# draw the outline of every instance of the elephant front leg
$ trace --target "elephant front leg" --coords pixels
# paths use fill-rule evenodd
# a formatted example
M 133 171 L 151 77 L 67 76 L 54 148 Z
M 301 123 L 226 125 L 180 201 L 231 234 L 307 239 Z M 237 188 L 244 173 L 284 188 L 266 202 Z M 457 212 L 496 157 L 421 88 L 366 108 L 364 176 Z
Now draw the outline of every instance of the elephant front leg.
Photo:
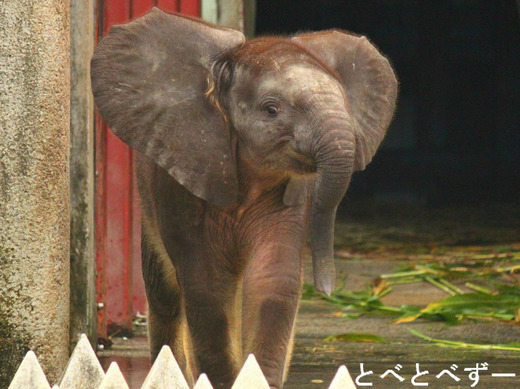
M 184 306 L 189 332 L 190 344 L 195 366 L 192 371 L 195 381 L 201 373 L 205 373 L 209 378 L 214 388 L 227 389 L 231 387 L 238 372 L 239 362 L 233 335 L 236 326 L 232 312 L 235 306 L 236 286 L 236 280 L 231 276 L 224 276 L 222 271 L 215 269 L 203 261 L 194 260 L 182 269 L 181 285 L 183 296 Z
M 299 245 L 290 246 L 279 243 L 275 243 L 260 248 L 254 253 L 247 266 L 243 281 L 243 347 L 244 359 L 250 352 L 254 354 L 271 388 L 281 388 L 290 362 L 294 332 L 294 324 L 301 291 L 302 275 L 302 265 Z

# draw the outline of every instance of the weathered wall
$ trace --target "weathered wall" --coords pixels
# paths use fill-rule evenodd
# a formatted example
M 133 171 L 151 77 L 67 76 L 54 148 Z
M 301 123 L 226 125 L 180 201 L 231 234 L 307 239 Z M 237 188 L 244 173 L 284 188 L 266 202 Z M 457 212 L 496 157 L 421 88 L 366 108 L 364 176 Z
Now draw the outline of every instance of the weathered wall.
M 5 389 L 28 348 L 35 349 L 50 380 L 54 382 L 67 361 L 69 332 L 69 63 L 69 0 L 1 0 L 0 5 L 0 386 Z
M 95 283 L 94 216 L 94 144 L 93 115 L 94 109 L 90 83 L 89 66 L 93 51 L 94 41 L 94 0 L 89 0 L 71 1 L 70 17 L 71 29 L 70 33 L 71 39 L 71 73 L 70 122 L 71 142 L 70 165 L 71 187 L 71 251 L 70 255 L 71 269 L 71 291 L 70 302 L 71 322 L 70 332 L 72 347 L 78 340 L 79 334 L 86 333 L 94 345 L 96 341 L 96 325 L 97 319 Z

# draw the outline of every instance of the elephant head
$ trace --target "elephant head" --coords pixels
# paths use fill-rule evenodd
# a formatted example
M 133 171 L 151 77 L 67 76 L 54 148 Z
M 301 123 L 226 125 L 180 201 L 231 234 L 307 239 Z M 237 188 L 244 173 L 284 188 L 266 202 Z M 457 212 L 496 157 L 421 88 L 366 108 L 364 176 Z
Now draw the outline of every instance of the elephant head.
M 95 101 L 107 123 L 122 140 L 153 160 L 194 195 L 218 206 L 226 206 L 239 200 L 239 172 L 244 161 L 265 173 L 281 175 L 287 182 L 284 201 L 287 206 L 300 205 L 306 198 L 303 189 L 311 184 L 311 216 L 310 227 L 315 283 L 318 290 L 329 294 L 334 286 L 333 233 L 336 209 L 346 190 L 353 172 L 365 169 L 383 138 L 393 115 L 397 92 L 397 82 L 390 64 L 367 39 L 336 30 L 298 35 L 288 38 L 258 38 L 247 42 L 240 32 L 154 9 L 147 15 L 124 26 L 116 26 L 100 44 L 92 61 L 91 70 Z

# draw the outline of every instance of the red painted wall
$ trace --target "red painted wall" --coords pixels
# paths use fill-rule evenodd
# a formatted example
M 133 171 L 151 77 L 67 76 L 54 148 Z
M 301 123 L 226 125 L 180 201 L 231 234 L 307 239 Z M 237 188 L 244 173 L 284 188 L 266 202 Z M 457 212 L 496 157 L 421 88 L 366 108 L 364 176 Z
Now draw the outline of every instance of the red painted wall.
M 139 312 L 145 314 L 146 300 L 141 272 L 140 231 L 140 216 L 134 170 L 134 152 L 108 130 L 109 129 L 97 113 L 96 120 L 96 239 L 97 281 L 96 285 L 98 303 L 103 303 L 103 307 L 98 314 L 98 333 L 101 338 L 107 338 L 120 328 L 131 329 L 133 317 Z M 154 5 L 167 12 L 179 12 L 193 16 L 200 16 L 200 0 L 99 0 L 97 6 L 98 39 L 107 34 L 112 25 L 124 23 L 147 13 Z

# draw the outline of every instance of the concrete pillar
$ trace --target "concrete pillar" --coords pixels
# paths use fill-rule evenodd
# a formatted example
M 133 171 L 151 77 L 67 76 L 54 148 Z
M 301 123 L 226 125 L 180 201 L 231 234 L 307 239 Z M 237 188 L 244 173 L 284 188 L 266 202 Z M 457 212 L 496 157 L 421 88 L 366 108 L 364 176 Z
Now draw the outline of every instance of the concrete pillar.
M 68 358 L 69 330 L 69 255 L 70 240 L 69 189 L 69 0 L 1 0 L 0 5 L 0 387 L 6 388 L 28 349 L 35 350 L 50 381 L 55 383 Z
M 94 232 L 94 123 L 93 114 L 94 110 L 90 79 L 89 66 L 93 51 L 95 34 L 94 29 L 95 13 L 93 0 L 71 1 L 70 15 L 71 31 L 71 91 L 70 122 L 71 142 L 70 165 L 71 189 L 71 251 L 70 255 L 71 269 L 71 294 L 70 298 L 71 326 L 70 331 L 72 347 L 77 343 L 79 334 L 86 333 L 92 344 L 96 343 L 97 312 L 96 308 L 95 275 L 96 268 L 94 243 L 95 239 Z
M 251 39 L 254 35 L 255 27 L 256 3 L 256 0 L 202 0 L 202 4 L 201 17 L 209 22 L 244 32 L 245 36 Z

